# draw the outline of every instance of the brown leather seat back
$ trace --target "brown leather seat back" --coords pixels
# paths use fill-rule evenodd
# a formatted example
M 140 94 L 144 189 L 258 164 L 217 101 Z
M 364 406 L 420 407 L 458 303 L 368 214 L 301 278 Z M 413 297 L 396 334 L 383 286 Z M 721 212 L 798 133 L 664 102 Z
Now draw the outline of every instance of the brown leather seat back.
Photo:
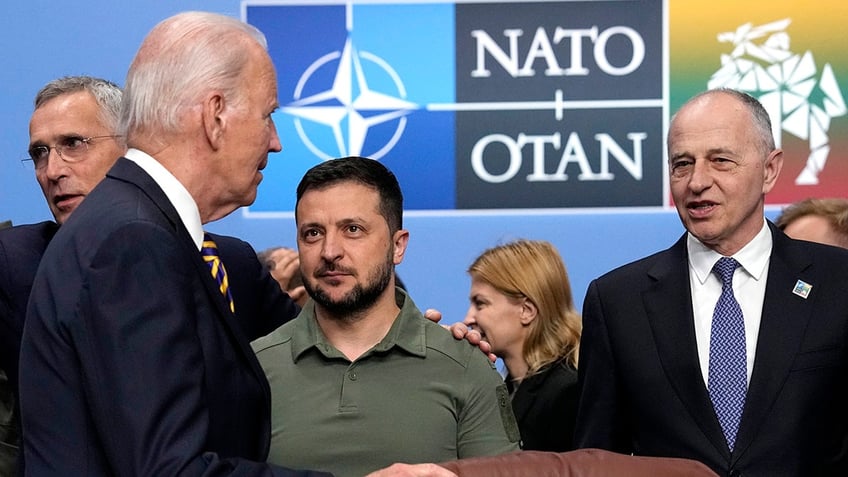
M 606 477 L 615 476 L 640 477 L 718 477 L 715 473 L 705 465 L 693 460 L 676 458 L 650 457 L 626 455 L 598 449 L 582 449 L 563 453 L 535 451 L 524 451 L 495 456 L 468 458 L 438 464 L 462 477 Z

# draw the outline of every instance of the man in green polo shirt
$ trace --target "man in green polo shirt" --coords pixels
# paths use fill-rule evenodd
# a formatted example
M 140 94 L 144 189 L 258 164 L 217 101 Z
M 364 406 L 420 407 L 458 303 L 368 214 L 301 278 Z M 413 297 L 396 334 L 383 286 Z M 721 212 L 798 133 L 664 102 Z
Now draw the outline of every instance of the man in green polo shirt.
M 361 476 L 395 462 L 437 462 L 518 450 L 518 432 L 504 383 L 487 357 L 465 341 L 455 340 L 448 331 L 424 318 L 409 296 L 395 286 L 394 267 L 402 261 L 410 234 L 402 228 L 402 195 L 395 176 L 379 162 L 366 158 L 351 157 L 324 162 L 308 171 L 297 188 L 296 218 L 301 272 L 310 300 L 296 319 L 252 344 L 270 382 L 272 397 L 272 438 L 269 461 L 291 467 L 327 470 L 338 476 Z

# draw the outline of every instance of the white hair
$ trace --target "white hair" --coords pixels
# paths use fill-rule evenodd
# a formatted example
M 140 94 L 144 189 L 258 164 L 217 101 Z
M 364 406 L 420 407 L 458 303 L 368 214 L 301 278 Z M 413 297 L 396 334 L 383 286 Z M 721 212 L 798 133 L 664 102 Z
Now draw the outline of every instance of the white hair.
M 207 12 L 184 12 L 168 18 L 154 27 L 142 43 L 127 73 L 119 131 L 126 136 L 131 148 L 134 137 L 178 132 L 184 109 L 193 106 L 206 91 L 221 90 L 226 98 L 238 100 L 238 79 L 248 60 L 247 48 L 251 39 L 267 50 L 267 40 L 257 28 L 231 17 Z

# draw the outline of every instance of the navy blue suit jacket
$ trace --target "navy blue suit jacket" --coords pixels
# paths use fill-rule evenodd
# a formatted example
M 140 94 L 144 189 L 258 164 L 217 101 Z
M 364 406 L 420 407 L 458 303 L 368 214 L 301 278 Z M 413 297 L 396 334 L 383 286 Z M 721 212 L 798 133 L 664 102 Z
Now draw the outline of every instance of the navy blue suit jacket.
M 23 455 L 18 451 L 20 431 L 18 397 L 18 380 L 19 354 L 27 303 L 36 271 L 44 251 L 58 229 L 58 224 L 50 220 L 41 223 L 14 227 L 0 231 L 0 367 L 5 373 L 8 379 L 8 391 L 13 404 L 3 439 L 4 449 L 4 457 L 15 470 L 10 471 L 23 476 Z
M 270 396 L 267 381 L 240 327 L 172 205 L 154 181 L 138 166 L 122 157 L 61 228 L 45 252 L 37 273 L 29 303 L 21 351 L 20 393 L 27 471 L 35 475 L 306 475 L 265 464 L 270 438 Z M 241 291 L 234 289 L 234 302 Z
M 36 224 L 22 225 L 0 231 L 0 367 L 8 376 L 13 387 L 17 392 L 18 359 L 26 309 L 36 272 L 46 249 L 59 227 L 55 222 L 46 221 Z M 265 335 L 296 316 L 300 308 L 281 291 L 278 284 L 256 258 L 255 250 L 247 243 L 239 239 L 210 233 L 218 246 L 220 255 L 227 268 L 233 296 L 239 306 L 236 310 L 237 321 L 250 342 Z
M 734 450 L 731 454 L 712 406 L 698 360 L 690 287 L 685 234 L 672 248 L 610 272 L 590 284 L 584 304 L 582 337 L 578 371 L 581 390 L 575 439 L 578 447 L 593 447 L 640 455 L 679 457 L 700 460 L 721 475 L 767 476 L 848 475 L 848 298 L 848 251 L 834 247 L 793 240 L 770 224 L 773 242 L 754 366 Z M 792 293 L 799 279 L 813 286 L 807 298 Z
M 16 405 L 18 401 L 18 383 L 19 353 L 27 304 L 37 269 L 46 249 L 59 227 L 55 222 L 47 221 L 41 223 L 17 226 L 0 232 L 0 367 L 8 377 Z M 300 309 L 279 287 L 277 283 L 256 258 L 255 252 L 249 244 L 238 239 L 209 233 L 218 246 L 222 261 L 226 264 L 234 300 L 239 305 L 236 311 L 237 322 L 250 341 L 267 334 L 277 327 L 295 317 Z M 11 425 L 19 425 L 18 410 Z M 23 472 L 23 458 L 21 454 L 19 464 Z M 20 435 L 19 428 L 12 435 Z
M 0 366 L 8 376 L 13 389 L 17 392 L 18 360 L 20 344 L 27 304 L 37 268 L 46 249 L 59 227 L 55 222 L 47 221 L 36 224 L 22 225 L 0 231 Z

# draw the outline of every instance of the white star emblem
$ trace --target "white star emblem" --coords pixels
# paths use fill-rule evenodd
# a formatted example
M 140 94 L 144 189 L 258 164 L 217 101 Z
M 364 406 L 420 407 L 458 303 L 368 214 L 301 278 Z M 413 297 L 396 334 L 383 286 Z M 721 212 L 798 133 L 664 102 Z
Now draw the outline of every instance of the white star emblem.
M 370 157 L 378 160 L 393 147 L 402 134 L 406 124 L 406 116 L 419 106 L 405 100 L 406 92 L 398 75 L 385 61 L 373 54 L 357 51 L 348 37 L 342 53 L 336 52 L 323 56 L 311 65 L 300 78 L 294 93 L 295 101 L 282 108 L 283 112 L 295 116 L 295 127 L 304 144 L 315 154 L 325 160 L 341 156 L 361 156 L 369 128 L 388 121 L 400 119 L 391 140 Z M 361 63 L 363 59 L 376 63 L 390 76 L 399 91 L 396 97 L 369 89 Z M 331 89 L 306 97 L 301 97 L 305 84 L 317 69 L 334 59 L 340 59 Z M 337 154 L 329 154 L 317 147 L 307 136 L 300 122 L 301 118 L 328 126 L 332 129 L 337 148 Z M 343 134 L 343 122 L 347 121 L 347 138 Z

